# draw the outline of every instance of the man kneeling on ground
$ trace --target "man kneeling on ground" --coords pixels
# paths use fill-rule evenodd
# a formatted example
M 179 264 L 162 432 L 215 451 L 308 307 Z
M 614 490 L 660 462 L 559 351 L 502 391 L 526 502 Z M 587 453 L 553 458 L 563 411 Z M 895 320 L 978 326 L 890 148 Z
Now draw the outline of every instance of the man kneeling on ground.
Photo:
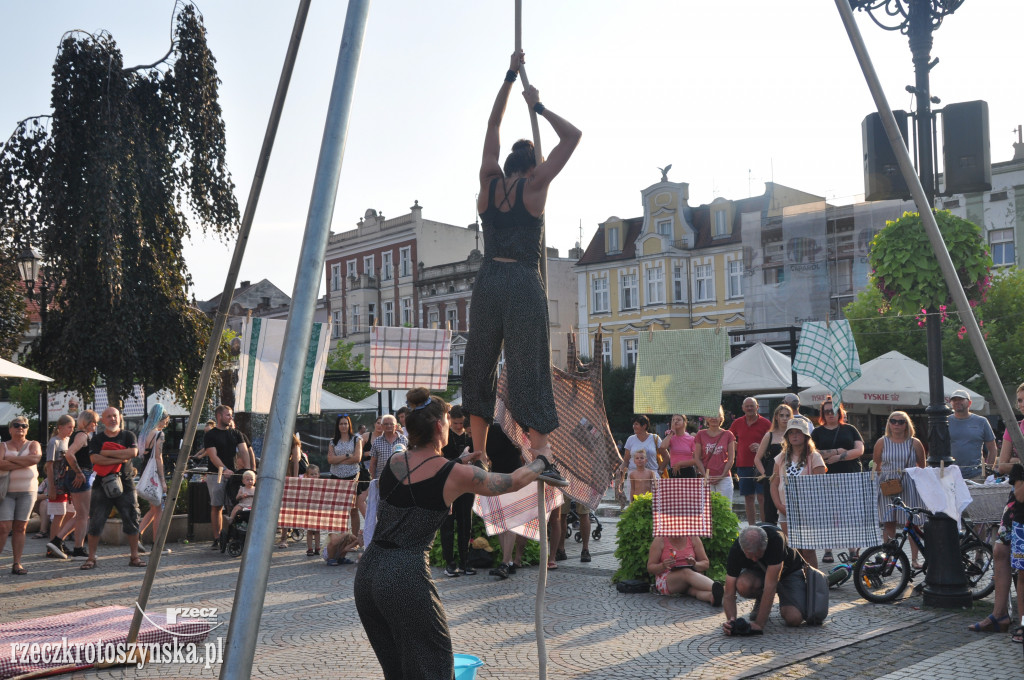
M 779 597 L 780 613 L 787 626 L 798 626 L 806 619 L 811 617 L 820 621 L 827 612 L 827 600 L 816 607 L 825 611 L 807 612 L 807 586 L 803 569 L 806 563 L 798 551 L 788 546 L 785 536 L 777 527 L 767 525 L 744 528 L 729 552 L 723 604 L 726 621 L 722 626 L 725 635 L 762 635 L 777 593 Z M 750 621 L 736 615 L 736 592 L 747 598 L 758 598 Z

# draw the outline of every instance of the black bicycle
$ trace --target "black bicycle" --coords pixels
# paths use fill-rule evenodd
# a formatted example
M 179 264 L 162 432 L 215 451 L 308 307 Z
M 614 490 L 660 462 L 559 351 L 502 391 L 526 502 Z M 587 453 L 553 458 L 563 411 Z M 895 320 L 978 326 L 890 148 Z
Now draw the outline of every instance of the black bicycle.
M 918 570 L 913 567 L 903 549 L 909 537 L 924 555 L 924 538 L 919 527 L 913 524 L 914 517 L 921 514 L 931 517 L 932 513 L 922 508 L 909 508 L 898 496 L 891 504 L 909 514 L 900 534 L 883 544 L 865 550 L 854 566 L 853 579 L 859 594 L 869 601 L 877 603 L 890 602 L 900 597 L 912 579 L 927 572 L 927 559 Z M 968 524 L 960 536 L 960 550 L 969 589 L 973 599 L 982 599 L 993 591 L 991 546 L 981 541 Z

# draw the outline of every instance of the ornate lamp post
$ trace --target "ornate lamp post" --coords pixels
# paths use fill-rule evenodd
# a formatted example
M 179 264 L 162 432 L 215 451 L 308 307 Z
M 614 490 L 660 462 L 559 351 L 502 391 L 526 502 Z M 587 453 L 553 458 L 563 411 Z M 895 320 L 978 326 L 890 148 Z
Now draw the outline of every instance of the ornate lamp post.
M 853 9 L 866 11 L 873 21 L 884 30 L 899 31 L 908 37 L 915 73 L 915 85 L 906 89 L 916 95 L 916 134 L 919 177 L 930 206 L 934 206 L 935 192 L 932 103 L 940 102 L 930 94 L 929 72 L 939 61 L 931 59 L 932 35 L 945 17 L 958 9 L 965 0 L 849 0 Z M 957 527 L 955 521 L 944 517 L 928 520 L 926 531 L 928 537 L 926 555 L 929 564 L 924 591 L 924 603 L 931 606 L 958 607 L 971 605 L 971 598 L 959 556 Z M 944 401 L 940 319 L 936 309 L 929 309 L 926 323 L 930 405 L 926 409 L 928 417 L 929 466 L 936 467 L 943 463 L 952 464 L 947 418 L 950 413 Z
M 19 254 L 17 261 L 19 272 L 24 282 L 29 299 L 37 302 L 40 319 L 40 338 L 45 330 L 48 307 L 48 296 L 49 292 L 44 271 L 41 266 L 41 257 L 33 248 L 27 248 Z M 38 414 L 40 431 L 39 437 L 41 441 L 46 442 L 48 433 L 48 386 L 44 381 L 41 385 Z M 37 280 L 39 284 L 38 299 L 37 301 L 36 286 Z

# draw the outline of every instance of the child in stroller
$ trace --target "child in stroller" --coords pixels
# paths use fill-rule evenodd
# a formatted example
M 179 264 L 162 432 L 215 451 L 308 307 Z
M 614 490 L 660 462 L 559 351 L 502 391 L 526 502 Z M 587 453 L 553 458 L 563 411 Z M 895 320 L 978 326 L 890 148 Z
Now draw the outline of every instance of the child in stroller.
M 255 491 L 256 474 L 251 470 L 246 470 L 242 475 L 241 485 L 234 494 L 228 493 L 228 497 L 234 500 L 235 504 L 231 511 L 222 534 L 220 544 L 222 553 L 226 551 L 233 557 L 240 556 L 245 540 Z M 231 487 L 230 479 L 227 486 Z

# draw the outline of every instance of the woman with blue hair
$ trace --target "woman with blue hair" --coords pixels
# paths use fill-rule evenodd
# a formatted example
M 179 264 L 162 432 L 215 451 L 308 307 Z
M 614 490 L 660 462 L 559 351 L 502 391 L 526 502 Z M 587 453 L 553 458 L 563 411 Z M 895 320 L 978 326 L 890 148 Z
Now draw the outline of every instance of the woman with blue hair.
M 151 523 L 153 527 L 153 543 L 159 525 L 164 502 L 167 492 L 162 449 L 164 441 L 164 428 L 169 424 L 170 416 L 161 404 L 157 403 L 152 406 L 146 419 L 140 431 L 138 441 L 144 453 L 141 470 L 145 471 L 150 460 L 154 459 L 162 490 L 160 503 L 150 503 L 149 509 L 139 524 L 139 536 L 140 552 L 142 547 L 142 536 Z

